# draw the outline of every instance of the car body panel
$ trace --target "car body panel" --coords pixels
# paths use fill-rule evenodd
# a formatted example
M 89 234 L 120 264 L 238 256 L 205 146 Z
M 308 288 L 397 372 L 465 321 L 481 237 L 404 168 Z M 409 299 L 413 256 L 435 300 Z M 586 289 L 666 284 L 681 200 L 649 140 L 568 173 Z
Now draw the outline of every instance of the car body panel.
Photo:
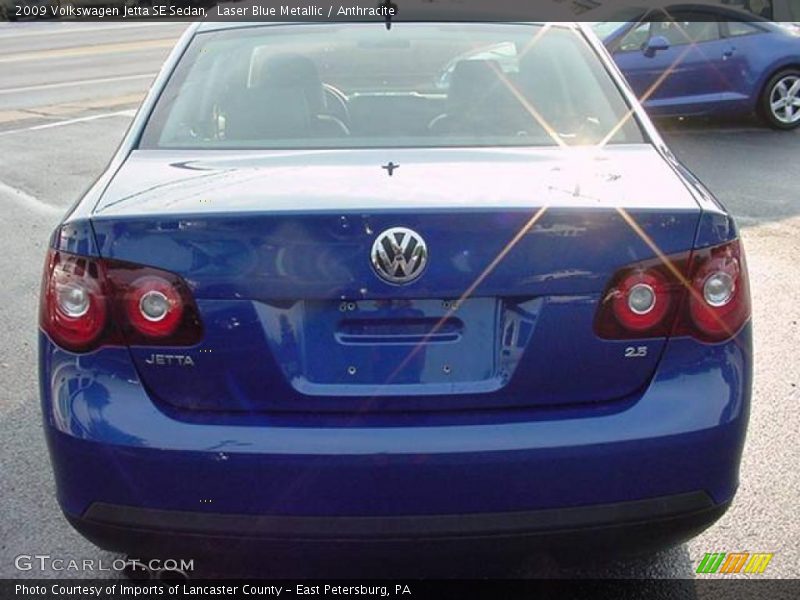
M 598 339 L 592 327 L 596 303 L 614 272 L 626 264 L 655 258 L 650 242 L 669 256 L 693 246 L 700 212 L 693 195 L 652 147 L 641 145 L 572 152 L 564 149 L 500 150 L 390 150 L 204 154 L 133 151 L 96 208 L 92 223 L 102 257 L 161 268 L 181 276 L 192 290 L 205 326 L 205 345 L 185 351 L 134 347 L 131 352 L 143 379 L 156 396 L 177 407 L 213 410 L 366 410 L 429 410 L 607 401 L 623 397 L 648 382 L 664 344 L 659 339 L 642 342 L 648 356 L 626 361 L 626 343 Z M 411 285 L 398 286 L 380 280 L 368 259 L 376 235 L 401 224 L 427 239 L 430 257 L 425 273 Z M 370 345 L 346 339 L 344 329 L 366 324 L 384 330 Z M 453 337 L 429 338 L 425 333 L 452 312 Z M 193 369 L 176 360 L 164 365 L 151 357 L 166 354 L 192 357 Z M 391 178 L 379 166 L 387 157 L 402 166 Z M 472 291 L 455 312 L 442 307 L 443 303 L 457 301 L 468 288 Z M 652 193 L 640 194 L 643 180 L 653 185 Z M 486 267 L 505 252 L 504 260 L 488 272 Z M 566 314 L 571 316 L 569 330 L 559 331 Z M 626 222 L 633 217 L 647 238 Z M 405 361 L 415 343 L 418 351 Z
M 40 340 L 41 359 L 46 370 L 41 382 L 47 434 L 54 457 L 62 505 L 69 514 L 80 516 L 93 501 L 200 511 L 263 514 L 375 515 L 510 511 L 557 506 L 586 505 L 705 489 L 720 504 L 734 495 L 748 409 L 751 369 L 748 326 L 732 341 L 712 348 L 688 339 L 671 340 L 655 377 L 647 388 L 618 406 L 565 407 L 557 410 L 406 415 L 306 415 L 209 417 L 201 412 L 163 410 L 150 399 L 125 349 L 106 348 L 88 356 L 76 356 L 58 349 L 44 335 Z M 213 498 L 211 506 L 202 505 L 200 498 Z
M 145 215 L 208 215 L 265 212 L 379 210 L 389 207 L 413 210 L 523 208 L 536 206 L 665 209 L 697 209 L 692 197 L 653 148 L 643 144 L 621 144 L 601 148 L 493 148 L 328 150 L 306 151 L 176 151 L 142 150 L 132 152 L 92 212 L 97 220 Z M 390 160 L 400 166 L 392 178 L 380 167 Z M 654 184 L 647 194 L 638 193 L 644 180 Z

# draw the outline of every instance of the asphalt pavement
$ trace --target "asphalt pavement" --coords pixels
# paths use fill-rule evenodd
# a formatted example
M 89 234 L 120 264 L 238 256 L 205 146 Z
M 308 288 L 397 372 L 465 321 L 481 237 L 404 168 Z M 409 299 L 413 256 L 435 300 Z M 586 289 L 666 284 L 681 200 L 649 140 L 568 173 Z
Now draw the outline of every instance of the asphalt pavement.
M 0 23 L 0 333 L 0 499 L 0 577 L 79 577 L 81 573 L 15 569 L 14 558 L 21 554 L 45 554 L 69 558 L 114 558 L 76 535 L 61 516 L 54 497 L 54 485 L 40 424 L 35 345 L 39 280 L 49 235 L 66 209 L 101 172 L 122 137 L 141 98 L 184 24 L 91 24 L 27 22 L 16 24 Z M 733 212 L 741 226 L 750 270 L 754 310 L 755 384 L 750 427 L 741 472 L 741 486 L 732 508 L 717 524 L 687 544 L 652 557 L 577 567 L 546 561 L 508 567 L 507 576 L 690 577 L 705 552 L 774 552 L 767 576 L 800 578 L 800 469 L 800 388 L 800 295 L 800 194 L 798 162 L 800 132 L 782 133 L 762 128 L 758 123 L 745 120 L 735 122 L 671 121 L 660 124 L 673 150 Z

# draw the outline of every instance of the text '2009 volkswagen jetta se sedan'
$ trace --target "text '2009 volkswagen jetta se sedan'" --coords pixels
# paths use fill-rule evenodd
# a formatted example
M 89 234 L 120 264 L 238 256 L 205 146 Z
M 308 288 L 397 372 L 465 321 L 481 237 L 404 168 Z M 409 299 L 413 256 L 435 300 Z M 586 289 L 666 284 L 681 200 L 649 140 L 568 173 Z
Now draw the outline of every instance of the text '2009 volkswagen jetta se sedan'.
M 719 203 L 669 152 L 598 41 L 581 25 L 563 24 L 408 23 L 236 24 L 192 25 L 167 61 L 108 169 L 60 224 L 52 238 L 42 285 L 40 348 L 42 408 L 61 508 L 77 530 L 103 547 L 152 557 L 222 540 L 282 546 L 411 542 L 532 547 L 585 534 L 594 541 L 648 548 L 678 542 L 703 530 L 724 512 L 735 494 L 748 415 L 751 384 L 750 300 L 744 256 L 735 224 Z

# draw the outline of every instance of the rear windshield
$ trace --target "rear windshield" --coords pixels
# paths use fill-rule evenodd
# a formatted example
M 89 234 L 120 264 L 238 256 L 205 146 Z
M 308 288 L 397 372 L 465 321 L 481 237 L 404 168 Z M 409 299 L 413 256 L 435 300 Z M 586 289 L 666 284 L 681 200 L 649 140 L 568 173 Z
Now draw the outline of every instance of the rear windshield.
M 242 28 L 197 34 L 164 90 L 145 129 L 140 146 L 147 148 L 213 149 L 228 148 L 289 149 L 377 147 L 530 146 L 642 142 L 642 134 L 619 90 L 579 30 L 545 25 L 397 23 L 388 31 L 381 23 L 337 25 L 277 25 Z

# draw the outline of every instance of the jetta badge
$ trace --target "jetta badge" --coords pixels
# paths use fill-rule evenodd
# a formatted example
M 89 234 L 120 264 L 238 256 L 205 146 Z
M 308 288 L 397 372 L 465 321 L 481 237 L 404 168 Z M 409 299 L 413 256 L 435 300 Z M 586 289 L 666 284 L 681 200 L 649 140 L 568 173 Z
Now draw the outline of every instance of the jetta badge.
M 423 272 L 427 262 L 428 253 L 426 244 L 421 236 L 412 230 L 401 227 L 395 227 L 384 231 L 378 235 L 372 247 L 371 254 L 371 261 L 374 268 L 380 277 L 393 284 L 406 284 L 418 278 Z

